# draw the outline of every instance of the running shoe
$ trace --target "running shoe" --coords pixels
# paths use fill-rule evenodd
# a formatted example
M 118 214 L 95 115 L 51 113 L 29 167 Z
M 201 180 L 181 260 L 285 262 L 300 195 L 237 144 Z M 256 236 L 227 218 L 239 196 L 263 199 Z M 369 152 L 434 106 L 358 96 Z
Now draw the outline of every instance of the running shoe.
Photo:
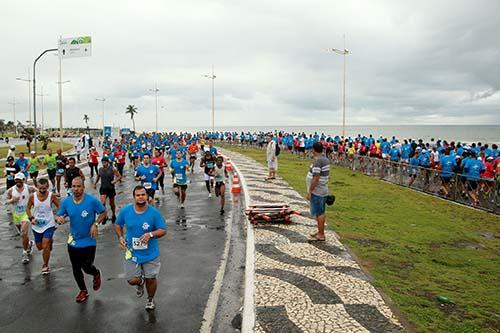
M 184 204 L 181 204 L 180 207 L 182 209 L 184 209 Z
M 88 296 L 88 292 L 85 290 L 81 290 L 76 297 L 76 301 L 77 303 L 81 303 L 87 300 Z
M 23 251 L 22 256 L 22 263 L 29 263 L 30 259 L 27 251 Z
M 141 297 L 144 295 L 144 286 L 145 282 L 143 278 L 141 281 L 142 281 L 141 284 L 137 285 L 136 288 L 136 296 L 140 298 Z
M 154 310 L 155 308 L 155 303 L 153 299 L 150 299 L 146 304 L 145 309 L 148 310 Z
M 208 195 L 208 198 L 212 198 L 212 194 L 210 192 Z
M 93 278 L 93 290 L 97 291 L 98 290 L 100 289 L 101 285 L 101 272 L 99 269 L 98 272 Z
M 224 210 L 222 207 L 220 210 L 220 215 L 223 215 L 224 214 Z
M 116 215 L 113 215 L 111 220 L 112 222 L 113 225 L 116 221 Z
M 33 240 L 30 240 L 28 245 L 27 254 L 30 255 L 31 255 L 33 250 L 34 242 Z
M 42 267 L 41 271 L 42 275 L 46 275 L 50 274 L 50 267 L 48 266 L 42 266 Z

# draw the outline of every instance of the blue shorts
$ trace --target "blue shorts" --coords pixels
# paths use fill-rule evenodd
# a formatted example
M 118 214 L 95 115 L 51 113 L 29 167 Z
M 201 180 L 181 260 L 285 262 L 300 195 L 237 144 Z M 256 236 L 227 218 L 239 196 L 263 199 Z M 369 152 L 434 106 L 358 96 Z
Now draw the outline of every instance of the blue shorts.
M 51 227 L 47 229 L 42 233 L 39 233 L 33 230 L 34 237 L 35 243 L 41 243 L 43 238 L 47 239 L 52 240 L 54 234 L 56 229 L 55 227 Z
M 310 201 L 310 212 L 313 217 L 317 217 L 321 215 L 325 214 L 326 204 L 326 198 L 328 197 L 324 196 L 324 197 L 311 194 Z

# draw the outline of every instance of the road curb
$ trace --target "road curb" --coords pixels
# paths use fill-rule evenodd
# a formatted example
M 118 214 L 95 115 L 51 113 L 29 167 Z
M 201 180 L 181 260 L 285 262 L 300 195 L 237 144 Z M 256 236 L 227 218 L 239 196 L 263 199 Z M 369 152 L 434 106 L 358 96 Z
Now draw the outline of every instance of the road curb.
M 254 282 L 255 272 L 255 243 L 253 226 L 244 215 L 247 228 L 246 254 L 245 267 L 244 299 L 243 303 L 242 324 L 241 333 L 247 333 L 254 332 L 255 322 L 255 286 Z M 248 207 L 250 203 L 250 198 L 244 175 L 240 171 L 235 163 L 231 161 L 234 170 L 238 173 L 243 191 L 245 203 Z

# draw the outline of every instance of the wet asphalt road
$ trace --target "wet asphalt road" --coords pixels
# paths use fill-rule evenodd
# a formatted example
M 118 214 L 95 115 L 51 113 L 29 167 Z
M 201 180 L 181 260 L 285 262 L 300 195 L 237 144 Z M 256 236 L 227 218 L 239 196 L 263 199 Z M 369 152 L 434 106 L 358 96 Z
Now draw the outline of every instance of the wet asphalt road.
M 237 313 L 241 300 L 244 269 L 244 241 L 241 223 L 241 211 L 236 205 L 233 214 L 229 189 L 226 190 L 226 213 L 220 217 L 218 197 L 208 198 L 201 169 L 197 167 L 188 190 L 185 210 L 180 209 L 171 189 L 171 181 L 166 181 L 166 193 L 156 205 L 164 215 L 168 223 L 167 235 L 159 241 L 162 264 L 156 298 L 156 311 L 150 312 L 143 310 L 147 297 L 137 298 L 133 287 L 128 286 L 123 276 L 122 254 L 110 222 L 100 227 L 95 264 L 102 271 L 103 279 L 101 290 L 94 292 L 91 287 L 92 277 L 85 275 L 90 297 L 84 304 L 77 304 L 74 299 L 78 290 L 73 278 L 66 246 L 69 225 L 60 226 L 56 232 L 50 265 L 53 272 L 47 276 L 41 276 L 41 253 L 34 250 L 30 264 L 21 264 L 21 249 L 19 237 L 15 235 L 14 227 L 8 224 L 10 219 L 4 211 L 0 212 L 0 332 L 197 332 L 200 328 L 205 308 L 224 249 L 227 223 L 233 223 L 231 250 L 213 331 L 234 331 L 230 322 Z M 132 201 L 131 190 L 137 184 L 132 177 L 133 171 L 126 166 L 124 183 L 117 184 L 117 197 L 118 209 Z M 89 193 L 96 194 L 87 177 L 86 186 Z M 88 177 L 88 169 L 84 170 Z

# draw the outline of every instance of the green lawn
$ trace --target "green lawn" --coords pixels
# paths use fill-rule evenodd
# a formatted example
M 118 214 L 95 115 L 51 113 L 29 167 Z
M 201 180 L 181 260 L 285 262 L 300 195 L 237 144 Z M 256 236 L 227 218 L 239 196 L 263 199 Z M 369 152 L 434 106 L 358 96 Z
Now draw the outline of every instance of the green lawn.
M 394 185 L 345 169 L 332 166 L 329 188 L 338 201 L 327 211 L 328 226 L 340 235 L 342 241 L 358 256 L 360 263 L 375 279 L 374 285 L 382 290 L 392 299 L 418 332 L 499 332 L 500 326 L 500 217 L 461 206 Z M 306 194 L 305 175 L 311 162 L 283 152 L 279 157 L 279 174 L 302 195 Z M 256 149 L 224 146 L 265 164 L 265 151 Z M 436 299 L 437 295 L 446 296 L 456 304 L 440 305 Z
M 20 152 L 24 152 L 26 157 L 30 156 L 27 146 L 24 144 L 16 145 L 16 158 L 18 157 Z M 54 141 L 49 143 L 48 148 L 51 148 L 54 154 L 56 154 L 56 150 L 60 148 L 60 141 Z M 38 155 L 46 155 L 46 150 L 41 150 L 41 143 L 37 142 L 36 150 L 34 144 L 31 145 L 31 149 L 37 151 Z M 7 155 L 9 147 L 0 147 L 0 158 L 5 158 Z M 73 148 L 73 145 L 67 143 L 63 143 L 63 151 L 69 150 Z M 4 175 L 3 171 L 5 166 L 5 162 L 0 164 L 0 176 L 4 179 Z M 43 166 L 42 169 L 46 169 Z

